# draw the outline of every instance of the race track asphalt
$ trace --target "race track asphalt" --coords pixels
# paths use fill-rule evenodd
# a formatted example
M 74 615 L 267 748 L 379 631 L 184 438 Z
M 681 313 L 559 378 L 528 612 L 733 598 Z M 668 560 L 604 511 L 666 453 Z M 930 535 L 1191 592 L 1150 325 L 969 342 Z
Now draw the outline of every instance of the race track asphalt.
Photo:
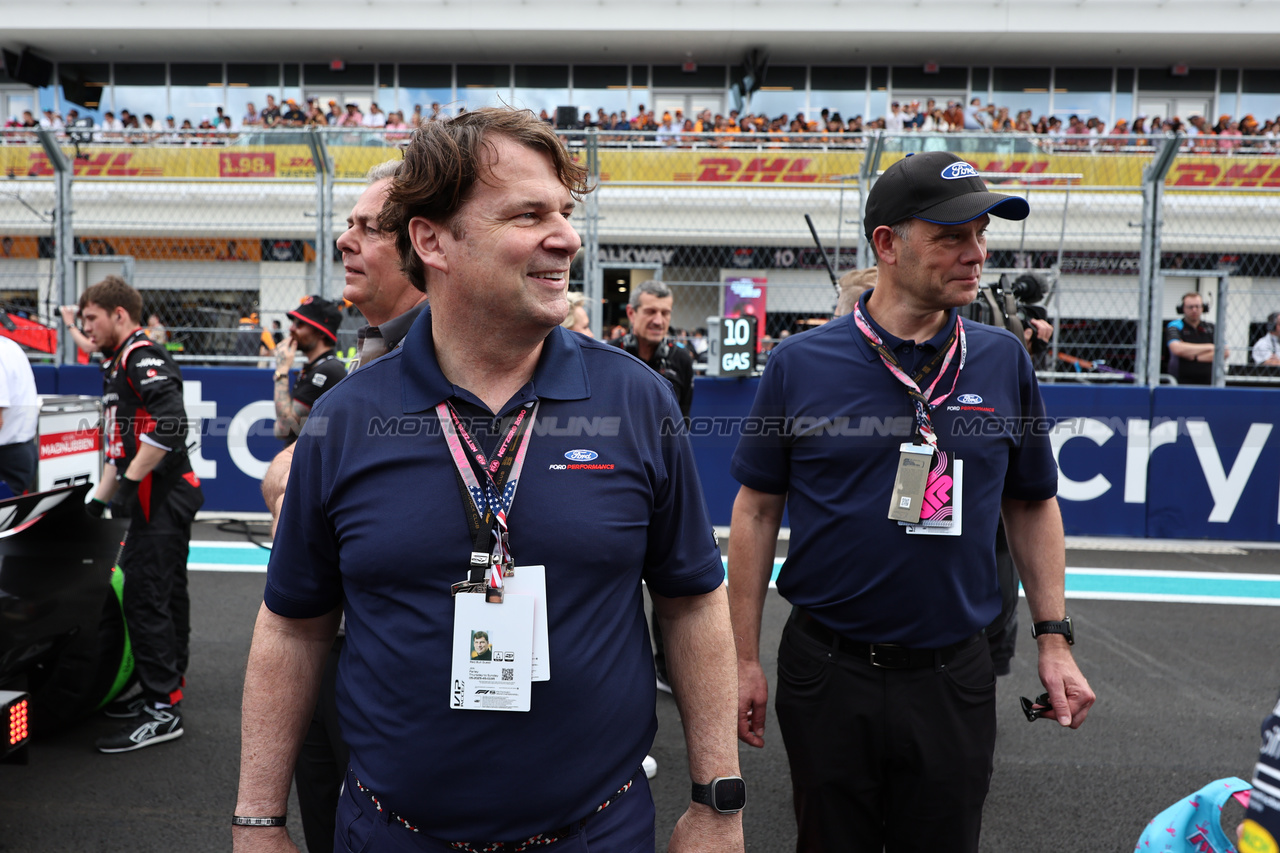
M 1068 601 L 1079 639 L 1075 656 L 1100 697 L 1083 729 L 1069 732 L 1044 719 L 1029 725 L 1019 710 L 1018 697 L 1040 694 L 1024 602 L 1021 615 L 1024 632 L 1011 674 L 998 682 L 999 733 L 993 778 L 984 816 L 982 851 L 1080 850 L 1128 853 L 1151 816 L 1219 776 L 1250 777 L 1259 742 L 1259 726 L 1280 688 L 1280 610 L 1273 606 L 1074 599 Z M 100 717 L 32 744 L 29 766 L 0 766 L 0 851 L 7 853 L 229 851 L 229 820 L 234 806 L 238 760 L 241 681 L 264 577 L 258 572 L 192 571 L 193 632 L 184 738 L 124 755 L 97 755 L 92 742 L 118 724 Z M 786 758 L 771 715 L 764 749 L 739 748 L 750 797 L 745 819 L 747 850 L 771 853 L 793 849 L 795 836 Z M 1238 553 L 1149 553 L 1129 551 L 1069 551 L 1069 566 L 1267 575 L 1277 573 L 1280 551 L 1244 548 Z M 660 766 L 654 785 L 660 850 L 689 797 L 683 738 L 674 700 L 659 694 L 657 708 L 660 729 L 652 751 Z M 765 667 L 773 682 L 776 642 L 790 607 L 772 591 L 764 609 Z M 203 523 L 196 539 L 233 538 Z M 296 827 L 296 800 L 289 807 Z

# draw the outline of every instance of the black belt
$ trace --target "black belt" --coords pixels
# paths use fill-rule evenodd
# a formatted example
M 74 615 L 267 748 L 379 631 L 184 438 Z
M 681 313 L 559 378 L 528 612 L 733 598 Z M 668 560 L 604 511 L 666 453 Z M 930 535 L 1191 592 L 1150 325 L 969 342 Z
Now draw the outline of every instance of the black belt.
M 614 803 L 633 786 L 633 780 L 629 780 L 588 816 L 571 824 L 549 832 L 543 832 L 520 841 L 479 843 L 462 841 L 454 842 L 446 842 L 451 849 L 471 853 L 522 853 L 529 850 L 549 846 L 582 830 L 591 818 Z M 380 814 L 385 808 L 376 795 L 356 778 L 350 770 L 348 774 L 358 790 L 365 794 L 372 802 Z M 415 833 L 420 832 L 419 828 L 395 812 L 386 809 L 386 814 L 404 828 Z
M 838 634 L 819 622 L 803 609 L 794 606 L 790 622 L 802 633 L 851 657 L 876 667 L 895 670 L 910 669 L 935 668 L 948 665 L 960 652 L 982 639 L 984 634 L 980 631 L 952 645 L 935 649 L 910 648 L 895 644 L 871 644 L 854 641 Z

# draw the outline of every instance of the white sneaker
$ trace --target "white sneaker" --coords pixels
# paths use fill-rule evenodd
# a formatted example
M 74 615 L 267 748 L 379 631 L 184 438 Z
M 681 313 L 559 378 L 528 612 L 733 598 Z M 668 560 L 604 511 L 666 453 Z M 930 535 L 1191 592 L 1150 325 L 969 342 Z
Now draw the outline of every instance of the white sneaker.
M 642 763 L 642 767 L 647 779 L 653 779 L 657 773 L 657 761 L 650 755 L 646 755 Z

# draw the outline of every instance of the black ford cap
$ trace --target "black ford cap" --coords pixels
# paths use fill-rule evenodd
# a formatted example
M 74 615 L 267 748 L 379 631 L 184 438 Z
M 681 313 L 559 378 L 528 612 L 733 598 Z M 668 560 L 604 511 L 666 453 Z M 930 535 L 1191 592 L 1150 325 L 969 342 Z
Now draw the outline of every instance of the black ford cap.
M 952 225 L 968 222 L 986 214 L 1012 220 L 1025 219 L 1029 213 L 1028 202 L 1020 197 L 990 192 L 976 170 L 960 157 L 950 152 L 936 151 L 908 155 L 888 168 L 876 182 L 868 197 L 864 219 L 864 230 L 869 242 L 877 226 L 889 226 L 909 218 L 917 218 L 931 223 Z

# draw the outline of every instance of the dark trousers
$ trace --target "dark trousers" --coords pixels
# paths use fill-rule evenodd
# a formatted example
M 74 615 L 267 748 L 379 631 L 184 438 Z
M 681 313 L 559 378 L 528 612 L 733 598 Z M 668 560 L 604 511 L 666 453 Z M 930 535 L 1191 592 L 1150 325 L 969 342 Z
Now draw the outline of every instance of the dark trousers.
M 189 660 L 190 610 L 186 568 L 192 521 L 203 500 L 201 490 L 181 481 L 152 510 L 150 520 L 145 519 L 137 503 L 133 505 L 130 525 L 120 563 L 124 573 L 123 607 L 135 661 L 135 672 L 145 695 L 149 700 L 171 703 L 181 700 L 180 685 Z
M 350 753 L 341 735 L 336 700 L 336 673 L 345 637 L 336 638 L 330 652 L 322 678 L 318 700 L 295 767 L 295 778 L 304 833 L 309 853 L 333 853 L 336 812 Z
M 645 772 L 637 767 L 632 788 L 608 807 L 587 819 L 585 827 L 575 827 L 571 835 L 556 842 L 548 848 L 560 853 L 652 853 L 655 849 L 655 808 Z M 448 841 L 434 839 L 423 833 L 407 830 L 385 811 L 379 812 L 367 795 L 356 788 L 352 774 L 348 772 L 339 802 L 336 834 L 332 848 L 339 853 L 360 853 L 365 850 L 383 853 L 450 853 L 454 850 Z M 482 849 L 483 843 L 476 843 L 476 849 Z M 546 832 L 559 827 L 547 827 Z M 509 845 L 507 853 L 515 848 Z
M 0 480 L 6 484 L 15 495 L 20 495 L 33 486 L 36 476 L 38 455 L 37 438 L 29 441 L 4 445 L 0 445 Z
M 798 828 L 798 853 L 924 853 L 977 851 L 983 803 L 989 786 L 996 731 L 994 674 L 986 642 L 973 642 L 945 666 L 897 670 L 877 668 L 797 630 L 794 615 L 784 630 L 779 651 L 775 707 L 790 766 Z

